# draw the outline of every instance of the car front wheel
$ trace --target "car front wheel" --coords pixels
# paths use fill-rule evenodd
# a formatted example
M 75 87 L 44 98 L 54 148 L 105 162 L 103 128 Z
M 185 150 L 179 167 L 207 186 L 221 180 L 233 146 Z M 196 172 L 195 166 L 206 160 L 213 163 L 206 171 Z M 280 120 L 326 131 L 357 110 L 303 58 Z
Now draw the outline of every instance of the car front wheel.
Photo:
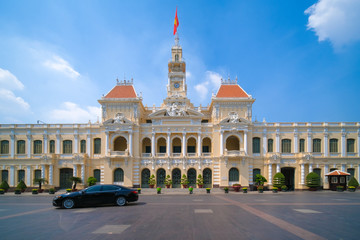
M 63 208 L 69 209 L 73 208 L 75 204 L 74 201 L 75 200 L 69 199 L 65 199 L 62 203 Z
M 125 206 L 126 205 L 126 201 L 125 197 L 121 197 L 123 196 L 119 197 L 116 199 L 116 204 L 119 206 Z

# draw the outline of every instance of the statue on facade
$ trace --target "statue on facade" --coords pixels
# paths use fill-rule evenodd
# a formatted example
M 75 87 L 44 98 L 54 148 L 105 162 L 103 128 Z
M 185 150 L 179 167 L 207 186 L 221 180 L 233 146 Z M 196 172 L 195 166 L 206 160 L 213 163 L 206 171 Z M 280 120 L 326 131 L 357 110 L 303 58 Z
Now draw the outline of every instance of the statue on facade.
M 238 123 L 239 121 L 238 113 L 234 112 L 230 112 L 229 115 L 229 119 L 230 117 L 229 122 L 232 123 Z

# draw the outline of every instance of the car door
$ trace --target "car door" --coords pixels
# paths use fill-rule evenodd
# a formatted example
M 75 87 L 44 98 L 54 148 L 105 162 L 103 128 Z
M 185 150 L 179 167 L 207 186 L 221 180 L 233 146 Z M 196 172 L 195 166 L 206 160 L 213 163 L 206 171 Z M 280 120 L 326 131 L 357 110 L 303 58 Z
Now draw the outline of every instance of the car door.
M 97 205 L 101 203 L 102 196 L 101 198 L 102 191 L 101 193 L 102 186 L 100 185 L 96 185 L 91 187 L 90 187 L 82 191 L 81 199 L 81 203 L 84 205 Z
M 103 202 L 106 204 L 110 204 L 115 203 L 115 197 L 116 193 L 120 188 L 119 186 L 113 185 L 103 185 L 102 192 L 103 198 Z

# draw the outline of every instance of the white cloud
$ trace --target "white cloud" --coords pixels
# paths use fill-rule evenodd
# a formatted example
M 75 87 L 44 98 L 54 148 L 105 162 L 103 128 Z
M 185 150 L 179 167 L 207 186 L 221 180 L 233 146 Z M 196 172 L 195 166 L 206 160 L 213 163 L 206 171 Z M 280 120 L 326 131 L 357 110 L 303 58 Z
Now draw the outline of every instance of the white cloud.
M 330 40 L 336 48 L 352 42 L 359 41 L 360 39 L 360 0 L 319 0 L 318 2 L 307 9 L 304 13 L 309 15 L 308 23 L 307 27 L 315 32 L 318 37 L 319 41 Z
M 0 68 L 0 87 L 6 89 L 16 90 L 20 90 L 24 89 L 24 86 L 21 81 L 18 80 L 16 76 L 13 75 L 10 71 Z
M 192 75 L 191 72 L 187 71 L 186 72 L 186 78 L 191 78 Z
M 221 82 L 222 76 L 219 74 L 215 72 L 209 71 L 206 72 L 206 77 L 210 80 L 214 88 L 219 88 L 221 84 Z
M 198 93 L 201 100 L 204 100 L 206 97 L 208 93 L 208 88 L 209 82 L 207 81 L 199 84 L 194 87 L 197 92 Z
M 101 109 L 100 107 L 88 106 L 84 109 L 79 106 L 75 103 L 69 102 L 64 102 L 60 108 L 52 110 L 49 115 L 50 117 L 49 121 L 50 120 L 51 122 L 74 123 L 87 123 L 89 120 L 93 122 L 97 121 L 101 116 Z
M 1 112 L 7 115 L 16 112 L 18 112 L 30 109 L 30 105 L 22 98 L 21 97 L 17 97 L 11 90 L 0 88 L 0 106 Z
M 51 59 L 44 62 L 44 66 L 48 67 L 49 68 L 60 72 L 74 79 L 78 78 L 80 75 L 78 72 L 73 69 L 73 68 L 67 61 L 60 57 L 56 55 L 53 55 Z
M 207 71 L 205 75 L 205 81 L 199 84 L 198 84 L 194 87 L 197 93 L 198 93 L 201 100 L 203 100 L 208 97 L 207 96 L 210 90 L 211 91 L 216 90 L 220 87 L 221 83 L 221 75 L 215 72 L 209 71 Z

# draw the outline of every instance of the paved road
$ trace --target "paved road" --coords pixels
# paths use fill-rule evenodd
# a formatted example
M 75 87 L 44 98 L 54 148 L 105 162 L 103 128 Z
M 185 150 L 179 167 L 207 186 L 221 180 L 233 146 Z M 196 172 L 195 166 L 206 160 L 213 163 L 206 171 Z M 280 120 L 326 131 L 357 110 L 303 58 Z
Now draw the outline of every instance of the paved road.
M 54 208 L 51 204 L 52 196 L 44 194 L 38 196 L 26 195 L 16 196 L 9 193 L 5 196 L 0 196 L 0 239 L 130 239 L 212 239 L 216 240 L 241 239 L 360 239 L 360 192 L 350 193 L 324 192 L 305 192 L 254 194 L 248 194 L 236 193 L 224 194 L 220 191 L 210 194 L 196 193 L 192 195 L 169 191 L 159 195 L 154 194 L 150 191 L 140 197 L 139 202 L 123 207 L 114 206 L 79 208 L 68 210 Z

